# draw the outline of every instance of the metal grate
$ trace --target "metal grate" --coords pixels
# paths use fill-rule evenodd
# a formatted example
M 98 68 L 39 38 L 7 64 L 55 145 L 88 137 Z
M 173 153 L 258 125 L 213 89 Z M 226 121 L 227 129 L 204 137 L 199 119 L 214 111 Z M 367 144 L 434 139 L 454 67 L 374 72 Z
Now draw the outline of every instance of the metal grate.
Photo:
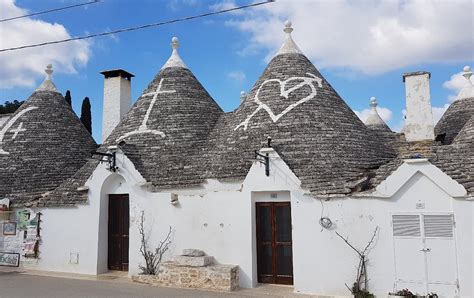
M 453 229 L 454 221 L 452 215 L 424 215 L 424 231 L 425 237 L 431 237 L 452 238 L 453 236 Z
M 421 236 L 419 215 L 392 215 L 393 227 L 393 236 L 410 237 L 417 237 Z

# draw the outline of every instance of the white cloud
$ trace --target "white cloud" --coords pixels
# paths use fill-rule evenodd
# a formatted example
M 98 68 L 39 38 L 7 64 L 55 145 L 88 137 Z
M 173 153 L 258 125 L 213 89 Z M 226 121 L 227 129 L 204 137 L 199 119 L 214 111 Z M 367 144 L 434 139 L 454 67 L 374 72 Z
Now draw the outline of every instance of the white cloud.
M 238 7 L 237 6 L 234 0 L 225 0 L 227 1 L 217 2 L 217 3 L 210 6 L 210 9 L 214 11 L 226 10 L 234 8 Z M 236 10 L 229 13 L 236 15 L 241 15 L 245 14 L 245 11 L 243 10 Z
M 245 81 L 246 77 L 245 73 L 241 71 L 230 71 L 232 72 L 228 72 L 227 75 L 229 78 L 237 82 L 238 83 L 243 83 L 241 82 Z
M 241 16 L 236 16 L 226 23 L 250 34 L 248 45 L 240 53 L 251 54 L 258 50 L 265 52 L 270 58 L 280 46 L 284 39 L 282 24 L 285 19 L 292 20 L 294 28 L 293 37 L 302 50 L 318 67 L 347 68 L 369 74 L 377 74 L 404 67 L 426 63 L 441 63 L 472 60 L 472 38 L 474 34 L 472 24 L 472 14 L 474 3 L 470 0 L 452 0 L 358 1 L 339 0 L 327 1 L 299 1 L 282 0 L 249 10 Z
M 0 53 L 0 89 L 6 89 L 16 87 L 32 87 L 36 84 L 35 80 L 44 77 L 44 69 L 47 64 L 52 63 L 56 72 L 75 73 L 77 66 L 84 65 L 88 62 L 90 55 L 90 43 L 85 41 L 74 41 L 66 43 L 13 51 L 9 51 Z M 50 23 L 30 18 L 23 18 L 2 23 L 0 26 L 0 48 L 7 48 L 44 42 L 70 38 L 71 36 L 63 25 L 55 23 Z M 26 14 L 28 11 L 16 6 L 14 0 L 2 0 L 0 3 L 0 19 Z
M 455 101 L 457 96 L 462 88 L 463 88 L 468 85 L 468 81 L 462 76 L 463 72 L 458 72 L 460 73 L 453 74 L 450 79 L 450 80 L 444 82 L 443 85 L 444 88 L 449 89 L 453 91 L 453 94 L 452 94 L 448 96 L 449 102 L 451 102 Z M 474 76 L 470 77 L 472 83 L 474 84 Z
M 392 117 L 392 111 L 387 108 L 381 107 L 377 107 L 377 111 L 380 117 L 387 123 Z M 354 110 L 355 114 L 365 123 L 365 122 L 369 116 L 371 111 L 371 109 L 365 109 L 361 111 L 358 111 Z
M 168 6 L 171 10 L 176 11 L 180 9 L 185 6 L 195 6 L 198 4 L 198 0 L 168 0 Z

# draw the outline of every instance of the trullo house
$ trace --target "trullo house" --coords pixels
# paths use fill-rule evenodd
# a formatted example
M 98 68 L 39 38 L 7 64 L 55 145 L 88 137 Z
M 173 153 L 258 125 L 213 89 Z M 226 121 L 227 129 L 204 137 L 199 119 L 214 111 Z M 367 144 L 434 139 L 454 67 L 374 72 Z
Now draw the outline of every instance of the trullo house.
M 443 296 L 474 296 L 473 220 L 474 208 L 474 91 L 469 79 L 473 72 L 465 68 L 466 86 L 434 128 L 429 89 L 430 72 L 416 72 L 402 75 L 406 90 L 406 118 L 403 133 L 393 133 L 376 112 L 377 99 L 371 98 L 372 113 L 365 124 L 361 121 L 298 47 L 291 37 L 291 22 L 284 26 L 286 40 L 235 112 L 223 112 L 178 54 L 178 39 L 172 38 L 172 55 L 131 108 L 130 91 L 133 75 L 121 69 L 105 71 L 103 143 L 99 148 L 57 91 L 49 76 L 17 112 L 0 127 L 0 198 L 11 207 L 0 214 L 7 233 L 0 238 L 0 252 L 11 253 L 10 260 L 16 261 L 14 253 L 18 253 L 21 268 L 97 275 L 112 270 L 128 271 L 130 277 L 138 274 L 144 260 L 141 254 L 139 226 L 143 214 L 150 247 L 156 247 L 172 227 L 172 244 L 165 256 L 167 260 L 187 249 L 198 249 L 213 257 L 215 263 L 238 266 L 238 275 L 233 277 L 241 287 L 256 287 L 259 283 L 290 284 L 296 292 L 323 295 L 349 295 L 347 287 L 355 282 L 359 257 L 346 242 L 362 251 L 366 245 L 368 290 L 380 296 L 404 287 L 419 293 L 435 292 Z M 97 151 L 92 160 L 90 151 Z

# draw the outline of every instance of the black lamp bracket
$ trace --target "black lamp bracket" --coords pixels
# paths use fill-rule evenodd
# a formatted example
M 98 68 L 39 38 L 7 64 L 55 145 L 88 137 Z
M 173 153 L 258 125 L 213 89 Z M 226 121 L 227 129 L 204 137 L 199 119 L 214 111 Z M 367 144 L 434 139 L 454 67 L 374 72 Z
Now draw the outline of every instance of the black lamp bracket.
M 105 153 L 99 152 L 93 151 L 95 152 L 91 152 L 92 157 L 93 156 L 96 155 L 100 156 L 99 162 L 102 163 L 108 163 L 108 170 L 109 170 L 115 173 L 118 168 L 116 165 L 116 152 L 110 153 Z
M 267 152 L 265 155 L 260 153 L 256 150 L 255 153 L 255 157 L 258 162 L 265 165 L 265 172 L 266 176 L 269 176 L 270 172 L 270 160 L 269 155 Z

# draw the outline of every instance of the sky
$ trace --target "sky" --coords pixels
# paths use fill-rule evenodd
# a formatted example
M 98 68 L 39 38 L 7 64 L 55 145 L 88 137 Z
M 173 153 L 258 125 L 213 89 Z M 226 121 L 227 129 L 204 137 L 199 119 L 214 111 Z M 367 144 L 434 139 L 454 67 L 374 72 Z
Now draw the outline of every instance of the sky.
M 231 111 L 238 107 L 240 92 L 250 90 L 284 40 L 283 23 L 287 19 L 293 22 L 293 38 L 300 48 L 338 93 L 363 121 L 369 114 L 369 98 L 375 96 L 379 103 L 379 113 L 394 131 L 402 129 L 405 103 L 405 87 L 402 80 L 403 73 L 422 70 L 431 72 L 430 88 L 434 119 L 438 120 L 466 82 L 461 73 L 465 65 L 474 66 L 474 0 L 293 0 L 277 0 L 276 2 L 245 10 L 121 34 L 29 49 L 0 53 L 0 102 L 27 99 L 43 80 L 45 66 L 51 62 L 54 68 L 53 81 L 61 92 L 71 91 L 74 111 L 79 115 L 83 97 L 89 97 L 92 105 L 93 137 L 100 143 L 101 137 L 103 86 L 102 70 L 121 68 L 135 75 L 132 81 L 132 102 L 136 100 L 158 72 L 171 54 L 170 42 L 173 35 L 180 39 L 179 55 L 210 94 L 225 111 Z M 168 20 L 247 4 L 259 1 L 245 0 L 102 0 L 96 4 L 0 23 L 0 49 L 62 39 Z M 86 2 L 86 0 L 0 0 L 0 19 Z

